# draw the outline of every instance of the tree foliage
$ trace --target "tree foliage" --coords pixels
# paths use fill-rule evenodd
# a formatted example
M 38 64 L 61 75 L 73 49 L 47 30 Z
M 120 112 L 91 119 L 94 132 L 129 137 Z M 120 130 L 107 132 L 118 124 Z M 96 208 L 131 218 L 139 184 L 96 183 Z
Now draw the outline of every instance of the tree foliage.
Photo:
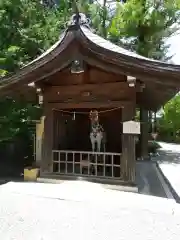
M 62 14 L 61 12 L 53 10 L 48 10 L 37 0 L 27 1 L 29 0 L 16 0 L 12 1 L 8 0 L 2 0 L 0 3 L 0 50 L 1 48 L 0 57 L 0 75 L 4 77 L 7 73 L 11 73 L 22 67 L 39 55 L 58 39 L 60 28 L 62 24 L 59 19 Z M 0 102 L 0 141 L 11 139 L 22 131 L 27 132 L 29 131 L 29 126 L 26 121 L 34 118 L 38 109 L 36 105 L 29 104 L 25 102 L 25 99 L 17 101 L 17 100 L 9 98 L 3 98 Z
M 167 56 L 167 52 L 169 47 L 166 43 L 167 38 L 168 38 L 177 31 L 177 27 L 176 27 L 180 20 L 179 5 L 180 1 L 178 0 L 171 1 L 167 0 L 163 1 L 141 0 L 129 0 L 124 4 L 117 3 L 117 7 L 113 18 L 109 27 L 109 39 L 110 39 L 118 44 L 123 45 L 127 48 L 133 50 L 142 55 L 151 58 L 159 60 L 168 60 Z
M 60 28 L 59 15 L 62 14 L 57 11 L 53 10 L 48 10 L 37 0 L 27 1 L 29 0 L 2 0 L 0 3 L 0 44 L 1 48 L 0 59 L 0 63 L 1 69 L 7 70 L 9 72 L 13 72 L 35 58 L 36 56 L 40 54 L 58 39 Z

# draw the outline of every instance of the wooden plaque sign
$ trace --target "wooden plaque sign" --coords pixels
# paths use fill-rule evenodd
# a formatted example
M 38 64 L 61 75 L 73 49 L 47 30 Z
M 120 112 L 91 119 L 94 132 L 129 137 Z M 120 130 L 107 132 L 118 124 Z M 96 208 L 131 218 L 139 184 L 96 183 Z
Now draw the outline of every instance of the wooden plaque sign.
M 140 134 L 140 123 L 135 121 L 127 121 L 123 123 L 123 133 L 126 134 Z

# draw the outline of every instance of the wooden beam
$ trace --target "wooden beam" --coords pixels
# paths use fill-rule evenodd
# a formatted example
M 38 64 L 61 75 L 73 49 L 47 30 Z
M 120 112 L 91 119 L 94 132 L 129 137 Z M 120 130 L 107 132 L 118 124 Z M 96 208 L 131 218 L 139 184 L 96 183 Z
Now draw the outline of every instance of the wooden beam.
M 110 83 L 90 84 L 73 85 L 59 86 L 49 86 L 43 90 L 46 92 L 46 90 L 49 94 L 52 90 L 53 93 L 59 91 L 61 95 L 62 94 L 65 92 L 74 92 L 89 91 L 93 91 L 98 89 L 98 91 L 103 91 L 108 92 L 112 90 L 115 91 L 113 90 L 119 91 L 130 90 L 134 89 L 139 90 L 140 88 L 140 84 L 137 82 L 135 87 L 129 87 L 127 82 L 112 82 Z
M 96 101 L 96 102 L 100 101 L 117 100 L 115 101 L 130 99 L 135 100 L 136 96 L 136 91 L 140 89 L 138 86 L 133 88 L 129 87 L 127 83 L 125 82 L 117 82 L 113 83 L 91 84 L 74 85 L 66 86 L 56 86 L 48 87 L 44 89 L 44 100 L 48 102 L 56 102 L 69 101 L 74 102 L 72 101 L 79 102 L 92 102 Z
M 76 109 L 85 108 L 90 109 L 97 108 L 110 108 L 123 107 L 131 105 L 131 101 L 110 101 L 108 102 L 80 102 L 74 103 L 76 102 L 70 103 L 61 102 L 57 103 L 52 103 L 48 102 L 47 104 L 53 109 L 53 108 L 60 109 Z

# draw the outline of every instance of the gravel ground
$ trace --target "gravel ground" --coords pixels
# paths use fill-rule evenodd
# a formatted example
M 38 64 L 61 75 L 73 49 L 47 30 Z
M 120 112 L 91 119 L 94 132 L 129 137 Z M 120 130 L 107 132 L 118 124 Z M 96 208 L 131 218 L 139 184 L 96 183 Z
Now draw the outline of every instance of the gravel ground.
M 180 233 L 180 206 L 171 200 L 132 193 L 128 193 L 112 190 L 108 190 L 101 187 L 101 185 L 84 182 L 66 182 L 59 184 L 27 183 L 15 183 L 11 182 L 0 186 L 0 239 L 5 240 L 50 240 L 63 239 L 63 240 L 75 238 L 76 239 L 85 239 L 89 240 L 96 239 L 100 240 L 115 239 L 123 240 L 127 239 L 150 240 L 152 239 L 175 240 L 179 239 Z

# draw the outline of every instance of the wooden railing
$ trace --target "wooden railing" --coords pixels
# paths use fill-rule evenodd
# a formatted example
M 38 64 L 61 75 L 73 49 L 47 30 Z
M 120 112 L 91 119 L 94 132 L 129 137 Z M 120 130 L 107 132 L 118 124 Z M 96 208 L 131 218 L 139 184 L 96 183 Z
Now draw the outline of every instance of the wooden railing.
M 121 170 L 120 163 L 121 153 L 99 152 L 77 151 L 56 150 L 52 150 L 52 154 L 53 172 L 55 173 L 71 175 L 84 175 L 89 176 L 89 175 L 97 177 L 112 178 L 116 178 L 120 179 L 121 177 Z

